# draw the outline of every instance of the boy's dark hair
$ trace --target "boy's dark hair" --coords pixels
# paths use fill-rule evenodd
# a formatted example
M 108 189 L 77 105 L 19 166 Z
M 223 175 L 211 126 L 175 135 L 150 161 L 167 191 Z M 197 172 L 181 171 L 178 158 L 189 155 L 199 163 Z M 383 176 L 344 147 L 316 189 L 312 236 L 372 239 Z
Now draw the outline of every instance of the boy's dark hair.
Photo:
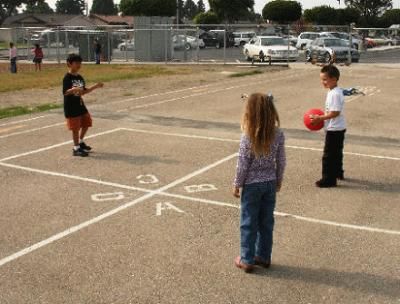
M 71 64 L 75 62 L 81 63 L 83 60 L 81 56 L 77 54 L 69 54 L 67 58 L 67 63 Z
M 9 44 L 11 48 L 15 45 L 14 44 L 13 42 L 9 42 L 11 43 Z
M 336 78 L 338 81 L 340 77 L 340 72 L 338 68 L 336 66 L 332 65 L 327 65 L 329 66 L 325 66 L 321 69 L 321 73 L 326 74 L 327 74 L 329 78 Z

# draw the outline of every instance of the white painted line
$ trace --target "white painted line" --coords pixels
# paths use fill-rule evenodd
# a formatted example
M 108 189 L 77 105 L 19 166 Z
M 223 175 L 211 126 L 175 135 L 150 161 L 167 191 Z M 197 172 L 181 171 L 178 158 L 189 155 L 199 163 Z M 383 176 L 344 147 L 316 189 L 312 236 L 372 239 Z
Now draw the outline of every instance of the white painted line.
M 66 230 L 33 245 L 25 248 L 15 253 L 0 260 L 0 267 L 23 256 L 63 238 L 94 224 L 99 222 L 114 215 L 135 205 L 152 197 L 178 185 L 187 181 L 212 169 L 237 156 L 233 154 L 226 157 L 200 169 L 193 172 L 177 180 L 154 191 L 149 192 L 143 196 L 100 215 L 82 223 L 78 225 L 71 227 Z
M 153 97 L 157 97 L 174 94 L 180 93 L 193 90 L 201 89 L 205 89 L 211 87 L 225 85 L 223 84 L 241 83 L 242 81 L 237 80 L 233 80 L 231 81 L 227 81 L 219 82 L 214 84 L 210 84 L 198 86 L 191 87 L 182 89 L 169 91 L 161 93 L 157 93 L 138 97 L 128 98 L 105 104 L 98 104 L 91 106 L 94 107 L 102 107 L 110 105 L 112 105 L 139 100 L 141 100 Z M 299 74 L 297 73 L 287 73 L 286 77 L 290 77 L 294 76 Z M 253 77 L 253 79 L 257 79 L 261 77 L 262 76 L 257 76 L 259 77 Z M 270 79 L 270 81 L 275 79 L 274 78 Z
M 296 215 L 291 214 L 282 212 L 275 212 L 276 216 L 286 217 L 290 217 L 298 220 L 303 221 L 319 224 L 333 226 L 355 230 L 366 231 L 370 232 L 387 234 L 396 235 L 400 235 L 400 231 L 369 227 L 342 223 L 331 221 L 322 220 L 313 218 Z M 240 209 L 240 206 L 238 205 L 228 203 L 204 199 L 200 199 L 192 197 L 182 196 L 184 195 L 178 195 L 167 193 L 162 193 L 158 195 L 163 195 L 180 199 L 184 200 L 188 200 L 196 202 L 225 207 L 229 207 L 233 208 Z
M 175 133 L 163 132 L 146 130 L 131 128 L 120 128 L 120 130 L 124 130 L 126 131 L 140 133 L 156 135 L 161 135 L 177 137 L 190 138 L 197 139 L 201 139 L 213 141 L 231 142 L 236 143 L 241 141 L 239 140 L 222 138 L 205 136 L 188 134 L 179 133 Z
M 0 139 L 8 138 L 14 136 L 19 135 L 26 134 L 42 130 L 55 127 L 62 125 L 65 125 L 65 123 L 56 123 L 58 124 L 54 124 L 41 127 L 27 130 L 19 132 L 12 133 L 0 136 Z
M 4 162 L 10 160 L 38 153 L 46 151 L 72 143 L 72 139 L 68 141 L 53 145 L 38 149 L 23 153 L 0 159 L 0 162 Z M 113 133 L 121 130 L 118 128 L 99 133 L 88 136 L 85 138 L 93 138 L 104 135 L 108 134 Z
M 230 142 L 237 143 L 241 141 L 239 140 L 231 139 L 214 137 L 202 136 L 189 134 L 175 133 L 162 132 L 145 130 L 130 128 L 119 128 L 122 130 L 133 132 L 149 134 L 155 135 L 159 135 L 179 137 L 187 138 L 200 139 L 215 141 Z M 347 155 L 362 157 L 380 159 L 389 160 L 400 161 L 400 157 L 395 157 L 376 155 L 365 154 L 359 153 L 349 152 L 345 151 L 344 154 Z M 319 152 L 323 152 L 323 149 L 319 148 L 305 147 L 300 146 L 286 145 L 286 148 L 290 149 L 299 150 L 303 150 Z
M 287 76 L 280 78 L 276 78 L 270 79 L 264 78 L 260 80 L 256 81 L 252 81 L 251 83 L 247 83 L 239 85 L 221 88 L 209 91 L 182 96 L 150 103 L 128 107 L 128 110 L 133 109 L 139 109 L 146 108 L 171 102 L 185 100 L 190 98 L 208 95 L 210 94 L 242 88 L 247 88 L 250 86 L 257 85 L 261 83 L 265 83 L 267 82 L 269 83 L 274 81 L 287 80 L 288 78 L 292 78 L 295 74 Z
M 129 186 L 111 182 L 104 181 L 88 178 L 67 174 L 51 171 L 32 168 L 23 166 L 0 162 L 0 166 L 21 170 L 29 172 L 52 176 L 57 177 L 61 177 L 81 181 L 98 184 L 100 185 L 113 187 L 127 190 L 131 190 L 150 193 L 154 191 L 137 187 Z
M 0 127 L 10 125 L 17 124 L 21 123 L 35 120 L 40 119 L 47 117 L 48 116 L 38 116 L 33 118 L 20 120 L 8 122 L 6 123 L 0 124 Z
M 145 189 L 121 184 L 103 181 L 60 173 L 41 170 L 15 165 L 12 164 L 0 163 L 1 166 L 32 172 L 53 176 L 63 177 L 75 180 L 78 180 L 127 190 L 131 190 L 143 192 L 150 194 L 180 199 L 183 200 L 196 202 L 225 207 L 228 207 L 240 209 L 240 206 L 238 205 L 212 200 L 164 192 L 168 189 L 177 186 L 172 183 L 168 187 L 162 191 Z M 278 216 L 294 218 L 298 220 L 327 225 L 356 230 L 396 235 L 400 235 L 400 231 L 377 228 L 347 224 L 330 221 L 328 221 L 312 218 L 280 212 L 274 212 Z M 208 167 L 199 170 L 185 177 L 187 180 L 197 175 L 200 175 L 224 162 L 236 157 L 236 153 L 222 160 L 213 164 L 212 168 Z M 179 184 L 187 181 L 182 179 L 175 182 Z

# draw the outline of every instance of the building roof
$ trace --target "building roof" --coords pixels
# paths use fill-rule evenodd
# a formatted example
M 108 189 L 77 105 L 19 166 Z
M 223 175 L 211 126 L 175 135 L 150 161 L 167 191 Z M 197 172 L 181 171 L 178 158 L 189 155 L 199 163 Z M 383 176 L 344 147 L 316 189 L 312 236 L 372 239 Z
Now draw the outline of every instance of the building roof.
M 134 17 L 132 16 L 109 15 L 102 15 L 96 14 L 92 14 L 91 13 L 90 18 L 96 19 L 109 25 L 122 25 L 133 26 L 134 21 Z
M 51 14 L 25 14 L 25 13 L 9 17 L 3 22 L 2 26 L 5 27 L 35 26 L 34 25 L 40 26 L 44 26 L 53 27 L 60 26 L 64 25 L 67 21 L 79 16 L 77 15 Z

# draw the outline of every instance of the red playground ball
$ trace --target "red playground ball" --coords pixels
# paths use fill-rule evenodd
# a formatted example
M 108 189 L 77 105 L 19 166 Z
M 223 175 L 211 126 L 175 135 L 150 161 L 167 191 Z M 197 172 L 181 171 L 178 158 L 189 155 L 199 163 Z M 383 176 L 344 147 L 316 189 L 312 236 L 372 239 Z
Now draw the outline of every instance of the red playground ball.
M 322 110 L 318 109 L 311 109 L 304 114 L 304 123 L 307 128 L 312 131 L 317 131 L 321 130 L 324 126 L 324 122 L 321 122 L 321 123 L 317 125 L 313 125 L 310 116 L 314 115 L 318 115 L 319 116 L 324 115 L 324 113 Z

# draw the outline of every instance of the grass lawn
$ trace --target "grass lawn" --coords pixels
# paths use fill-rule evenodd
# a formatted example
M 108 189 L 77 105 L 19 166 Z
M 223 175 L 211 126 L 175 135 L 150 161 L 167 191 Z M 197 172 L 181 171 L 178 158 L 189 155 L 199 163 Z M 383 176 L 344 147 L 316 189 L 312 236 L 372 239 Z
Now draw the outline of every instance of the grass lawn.
M 4 92 L 8 92 L 34 88 L 39 89 L 53 88 L 61 85 L 62 80 L 67 70 L 66 65 L 43 65 L 43 72 L 34 72 L 34 65 L 24 64 L 18 64 L 19 71 L 17 75 L 8 73 L 9 65 L 5 63 L 0 65 L 0 93 Z M 97 82 L 108 82 L 116 80 L 124 80 L 146 78 L 158 76 L 190 74 L 195 72 L 187 67 L 176 67 L 171 68 L 167 67 L 153 65 L 145 66 L 123 65 L 112 65 L 104 64 L 102 65 L 84 65 L 80 73 L 83 75 L 89 84 Z
M 24 107 L 23 106 L 13 107 L 6 108 L 0 109 L 0 119 L 11 117 L 28 114 L 43 112 L 54 109 L 60 108 L 64 105 L 58 104 L 43 104 L 45 105 L 41 105 L 33 107 L 28 106 Z

